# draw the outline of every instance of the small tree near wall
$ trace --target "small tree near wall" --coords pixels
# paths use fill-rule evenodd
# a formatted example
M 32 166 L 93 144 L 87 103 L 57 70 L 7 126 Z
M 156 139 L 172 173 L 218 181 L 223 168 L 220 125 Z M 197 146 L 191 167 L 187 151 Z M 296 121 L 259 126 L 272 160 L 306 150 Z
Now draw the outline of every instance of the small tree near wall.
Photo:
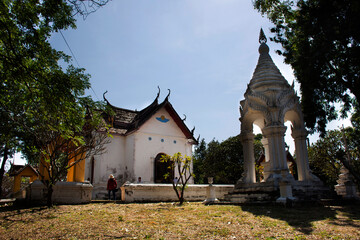
M 190 179 L 194 176 L 192 172 L 192 168 L 191 165 L 192 161 L 192 157 L 184 155 L 184 158 L 180 152 L 177 152 L 179 153 L 175 153 L 173 156 L 167 155 L 163 155 L 161 159 L 162 162 L 165 162 L 170 163 L 168 169 L 169 169 L 168 173 L 165 174 L 164 177 L 167 178 L 171 177 L 173 172 L 175 177 L 172 182 L 173 188 L 179 200 L 179 205 L 182 205 L 185 199 L 184 198 L 184 192 Z

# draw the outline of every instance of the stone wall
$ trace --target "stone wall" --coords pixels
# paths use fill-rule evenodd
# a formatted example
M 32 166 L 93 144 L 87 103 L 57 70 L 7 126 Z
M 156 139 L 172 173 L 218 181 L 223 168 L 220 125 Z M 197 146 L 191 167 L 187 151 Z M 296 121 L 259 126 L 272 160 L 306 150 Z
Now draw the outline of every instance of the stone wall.
M 87 203 L 91 202 L 92 185 L 88 183 L 74 182 L 57 182 L 54 188 L 52 199 L 54 203 L 63 204 L 74 204 Z M 22 198 L 26 198 L 27 201 L 34 202 L 46 202 L 46 197 L 47 191 L 45 187 L 41 181 L 37 180 L 30 185 L 26 188 L 26 194 L 22 194 Z
M 125 202 L 153 202 L 172 201 L 176 201 L 178 200 L 175 192 L 174 192 L 172 184 L 143 184 L 125 183 L 121 188 L 121 200 Z M 207 190 L 210 186 L 207 184 L 191 184 L 186 188 L 184 196 L 186 201 L 204 201 L 207 197 Z M 233 190 L 234 185 L 213 185 L 215 189 L 215 194 L 216 198 L 220 200 L 224 200 L 227 193 Z

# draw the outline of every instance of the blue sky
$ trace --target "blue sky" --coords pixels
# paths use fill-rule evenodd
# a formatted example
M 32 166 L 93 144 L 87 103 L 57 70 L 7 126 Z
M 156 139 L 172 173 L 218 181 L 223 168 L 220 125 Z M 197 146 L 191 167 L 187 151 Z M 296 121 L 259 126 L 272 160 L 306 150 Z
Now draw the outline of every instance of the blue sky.
M 91 77 L 92 90 L 87 92 L 96 100 L 102 100 L 102 94 L 107 90 L 107 98 L 113 105 L 124 108 L 140 110 L 152 102 L 157 94 L 157 85 L 161 88 L 161 101 L 168 93 L 167 89 L 171 89 L 170 101 L 179 114 L 187 116 L 186 124 L 191 129 L 196 126 L 195 136 L 201 135 L 208 142 L 214 138 L 221 141 L 240 133 L 239 112 L 239 103 L 242 99 L 258 60 L 258 37 L 261 26 L 267 36 L 271 36 L 270 31 L 271 23 L 254 9 L 251 0 L 113 0 L 84 20 L 79 16 L 76 30 L 62 31 L 79 64 Z M 269 41 L 268 43 L 273 60 L 290 84 L 294 81 L 291 68 L 283 63 L 283 58 L 274 53 L 282 47 Z M 60 33 L 54 33 L 50 40 L 53 47 L 71 55 Z
M 110 2 L 104 7 L 89 16 L 85 21 L 80 18 L 77 23 L 77 29 L 65 31 L 63 33 L 79 63 L 92 76 L 91 83 L 96 95 L 91 91 L 88 92 L 96 98 L 102 99 L 102 94 L 108 89 L 107 99 L 115 106 L 132 109 L 140 109 L 152 102 L 157 93 L 157 86 L 161 87 L 161 100 L 168 94 L 167 89 L 171 89 L 170 101 L 180 115 L 186 114 L 187 119 L 186 123 L 190 129 L 196 127 L 195 133 L 209 141 L 213 139 L 224 140 L 239 133 L 240 129 L 238 107 L 256 65 L 258 57 L 258 37 L 261 26 L 268 35 L 270 23 L 252 8 L 251 0 L 132 0 L 122 1 L 116 0 Z M 276 47 L 270 43 L 273 58 L 289 82 L 293 81 L 290 68 L 282 64 L 282 59 L 274 53 Z M 54 34 L 51 40 L 52 45 L 59 50 L 71 54 L 60 34 Z

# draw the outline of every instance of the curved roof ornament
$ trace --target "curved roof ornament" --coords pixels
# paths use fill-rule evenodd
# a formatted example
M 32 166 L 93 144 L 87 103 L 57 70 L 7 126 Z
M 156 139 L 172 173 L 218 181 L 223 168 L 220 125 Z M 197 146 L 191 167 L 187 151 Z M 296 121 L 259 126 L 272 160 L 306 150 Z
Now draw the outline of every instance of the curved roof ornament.
M 171 91 L 172 90 L 168 89 L 169 92 L 167 96 L 166 95 L 166 99 L 167 101 L 171 93 Z
M 104 101 L 105 101 L 109 104 L 110 104 L 108 100 L 107 100 L 105 96 L 108 92 L 107 90 L 103 93 L 103 97 Z
M 160 94 L 161 91 L 159 86 L 157 86 L 158 90 L 158 91 L 157 95 L 156 100 L 159 98 Z
M 184 117 L 182 120 L 183 122 L 186 121 L 187 116 L 184 114 L 183 113 Z
M 192 135 L 193 135 L 195 130 L 195 125 L 191 131 Z
M 259 42 L 260 44 L 268 42 L 267 41 L 267 39 L 262 28 L 260 30 L 259 38 Z

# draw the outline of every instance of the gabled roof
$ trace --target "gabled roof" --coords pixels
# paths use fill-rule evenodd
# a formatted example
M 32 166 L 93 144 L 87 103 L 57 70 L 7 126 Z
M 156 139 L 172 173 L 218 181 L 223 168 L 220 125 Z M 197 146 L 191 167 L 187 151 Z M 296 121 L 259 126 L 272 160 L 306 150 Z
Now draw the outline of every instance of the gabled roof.
M 174 121 L 184 134 L 187 139 L 193 140 L 194 144 L 197 144 L 197 140 L 193 137 L 194 129 L 190 131 L 173 107 L 169 101 L 170 89 L 168 94 L 164 101 L 159 104 L 158 99 L 160 94 L 160 90 L 154 101 L 150 105 L 139 111 L 126 109 L 117 107 L 112 105 L 105 97 L 105 92 L 104 95 L 104 99 L 109 107 L 113 110 L 115 116 L 104 115 L 104 119 L 112 126 L 110 129 L 110 133 L 114 134 L 127 135 L 132 133 L 137 130 L 157 112 L 163 107 L 170 115 Z
M 9 176 L 13 176 L 18 175 L 27 168 L 28 168 L 33 171 L 37 176 L 38 174 L 35 168 L 28 164 L 24 165 L 18 165 L 12 164 L 10 169 L 9 172 Z

